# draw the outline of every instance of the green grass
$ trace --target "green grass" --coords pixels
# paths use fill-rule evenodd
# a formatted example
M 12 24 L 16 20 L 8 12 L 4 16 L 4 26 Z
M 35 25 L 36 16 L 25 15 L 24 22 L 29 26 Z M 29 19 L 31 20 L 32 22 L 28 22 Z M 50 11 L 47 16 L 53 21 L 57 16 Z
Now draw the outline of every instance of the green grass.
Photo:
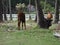
M 0 28 L 0 45 L 60 45 L 60 39 L 53 36 L 53 30 L 49 29 L 40 29 L 36 27 L 31 29 L 32 30 L 26 29 L 28 30 L 24 30 L 16 31 L 18 30 L 11 32 L 5 31 L 3 31 L 7 29 L 7 26 L 5 25 L 3 25 L 3 29 L 1 26 Z

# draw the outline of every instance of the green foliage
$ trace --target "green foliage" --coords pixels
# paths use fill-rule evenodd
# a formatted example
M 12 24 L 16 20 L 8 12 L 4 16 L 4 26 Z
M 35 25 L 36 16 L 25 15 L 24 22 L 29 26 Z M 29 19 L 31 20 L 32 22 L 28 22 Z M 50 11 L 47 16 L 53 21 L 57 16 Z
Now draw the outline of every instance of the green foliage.
M 54 13 L 55 11 L 54 7 L 53 7 L 48 3 L 46 3 L 46 6 L 45 3 L 46 2 L 42 1 L 40 3 L 42 7 L 43 10 L 46 12 L 48 12 L 48 10 Z M 44 6 L 45 6 L 45 10 L 44 10 Z

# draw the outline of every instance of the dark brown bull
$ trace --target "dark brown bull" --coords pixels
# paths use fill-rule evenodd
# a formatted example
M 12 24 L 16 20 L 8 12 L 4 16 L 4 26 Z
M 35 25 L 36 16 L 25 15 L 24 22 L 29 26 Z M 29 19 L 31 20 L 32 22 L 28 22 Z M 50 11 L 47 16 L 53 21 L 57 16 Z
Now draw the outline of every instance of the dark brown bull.
M 21 12 L 19 12 L 18 15 L 18 28 L 20 31 L 20 26 L 22 22 L 22 30 L 24 25 L 25 29 L 26 29 L 26 25 L 25 18 L 25 13 Z

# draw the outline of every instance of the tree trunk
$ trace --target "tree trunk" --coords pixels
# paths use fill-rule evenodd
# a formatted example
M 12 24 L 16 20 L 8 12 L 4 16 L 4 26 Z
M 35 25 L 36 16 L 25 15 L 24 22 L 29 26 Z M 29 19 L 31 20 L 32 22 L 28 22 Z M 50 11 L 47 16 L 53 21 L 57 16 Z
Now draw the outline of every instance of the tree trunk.
M 39 0 L 35 0 L 36 5 L 37 17 L 37 24 L 40 26 L 38 27 L 45 28 L 45 21 L 43 20 L 45 20 L 43 12 L 41 6 L 39 2 L 41 1 Z
M 4 20 L 7 21 L 7 18 L 6 13 L 8 12 L 6 12 L 8 8 L 7 7 L 7 0 L 3 1 L 5 0 L 2 1 L 3 7 L 3 8 Z
M 31 9 L 31 6 L 30 6 L 29 10 L 29 20 L 31 20 L 31 16 L 30 14 L 31 10 L 30 12 Z M 30 4 L 31 5 L 31 0 L 29 0 L 29 6 Z
M 37 14 L 35 17 L 35 22 L 37 22 Z
M 3 9 L 2 6 L 3 8 L 2 4 L 2 0 L 0 0 L 0 22 L 4 21 L 3 20 L 2 11 L 3 13 Z
M 6 9 L 5 7 L 4 13 L 4 17 L 5 21 L 7 21 L 6 10 Z
M 9 0 L 9 10 L 10 16 L 10 20 L 12 20 L 12 16 L 11 7 L 11 0 Z
M 55 23 L 58 23 L 59 19 L 59 0 L 55 0 L 56 4 L 55 2 L 55 11 L 56 9 L 55 16 Z
M 39 2 L 41 1 L 39 0 L 35 0 L 36 5 L 37 17 L 37 23 L 40 28 L 44 28 L 48 29 L 49 27 L 50 25 L 51 27 L 51 21 L 53 21 L 49 19 L 45 19 L 44 16 L 41 6 Z

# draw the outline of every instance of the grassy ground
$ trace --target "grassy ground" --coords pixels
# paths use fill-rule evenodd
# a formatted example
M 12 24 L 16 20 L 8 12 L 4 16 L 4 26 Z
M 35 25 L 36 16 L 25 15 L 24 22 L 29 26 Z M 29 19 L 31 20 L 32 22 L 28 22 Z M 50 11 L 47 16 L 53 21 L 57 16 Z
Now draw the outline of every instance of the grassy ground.
M 4 23 L 2 24 L 4 25 L 0 24 L 0 45 L 60 45 L 60 39 L 53 36 L 53 27 L 55 26 L 50 27 L 50 29 L 40 29 L 36 27 L 36 23 L 31 22 L 33 23 L 27 22 L 27 30 L 22 30 L 18 31 L 17 28 L 17 23 L 15 22 L 11 23 L 13 22 L 10 23 Z M 11 28 L 9 27 L 13 27 L 13 29 L 10 29 L 15 31 L 9 31 L 7 30 Z

